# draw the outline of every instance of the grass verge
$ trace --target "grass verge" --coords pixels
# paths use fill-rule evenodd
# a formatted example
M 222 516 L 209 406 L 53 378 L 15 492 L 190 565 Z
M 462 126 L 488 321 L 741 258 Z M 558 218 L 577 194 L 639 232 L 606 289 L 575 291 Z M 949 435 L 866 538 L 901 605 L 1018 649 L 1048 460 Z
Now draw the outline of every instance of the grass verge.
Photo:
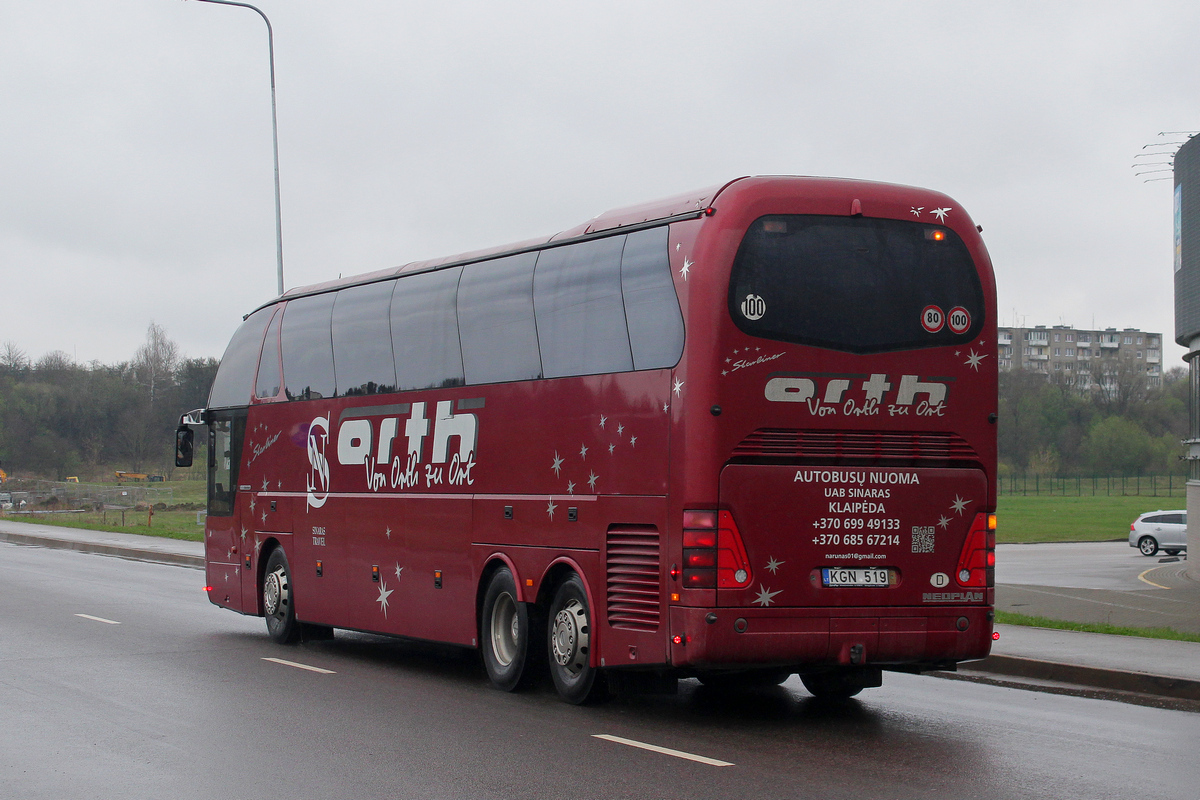
M 1167 627 L 1145 628 L 1116 626 L 1107 624 L 1077 623 L 996 610 L 995 615 L 995 622 L 1003 624 L 1086 632 L 1192 642 L 1200 643 L 1200 634 L 1181 632 Z
M 1003 543 L 1019 543 L 1116 540 L 1128 537 L 1130 524 L 1142 513 L 1159 509 L 1166 510 L 1184 508 L 1185 499 L 1178 497 L 1128 496 L 1086 496 L 1080 497 L 1003 495 L 998 500 L 997 541 Z
M 147 525 L 147 512 L 126 511 L 125 520 L 131 524 L 120 525 L 121 512 L 108 511 L 106 515 L 98 512 L 50 514 L 10 515 L 4 518 L 15 521 L 52 526 L 145 535 L 192 541 L 203 541 L 203 525 L 196 525 L 196 511 L 157 511 Z

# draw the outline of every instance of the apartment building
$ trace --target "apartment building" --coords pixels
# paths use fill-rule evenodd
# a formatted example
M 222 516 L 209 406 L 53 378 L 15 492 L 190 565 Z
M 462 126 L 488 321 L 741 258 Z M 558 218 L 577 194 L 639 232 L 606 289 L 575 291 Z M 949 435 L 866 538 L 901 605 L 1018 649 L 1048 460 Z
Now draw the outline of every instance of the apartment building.
M 1045 374 L 1049 379 L 1086 390 L 1098 384 L 1106 370 L 1111 371 L 1105 364 L 1116 364 L 1116 358 L 1144 368 L 1148 386 L 1160 386 L 1162 381 L 1162 334 L 1142 331 L 1136 328 L 1093 330 L 1081 330 L 1065 325 L 1047 326 L 1040 325 L 1033 327 L 998 327 L 998 356 L 1000 370 L 1025 369 Z

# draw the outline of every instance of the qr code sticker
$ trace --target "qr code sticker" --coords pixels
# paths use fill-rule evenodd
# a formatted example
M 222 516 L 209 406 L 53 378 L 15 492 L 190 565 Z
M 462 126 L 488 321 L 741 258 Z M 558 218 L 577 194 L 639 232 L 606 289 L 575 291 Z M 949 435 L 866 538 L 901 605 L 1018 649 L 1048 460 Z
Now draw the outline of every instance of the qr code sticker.
M 922 526 L 912 526 L 912 535 L 911 552 L 916 553 L 933 553 L 935 548 L 935 530 L 934 526 L 921 527 Z

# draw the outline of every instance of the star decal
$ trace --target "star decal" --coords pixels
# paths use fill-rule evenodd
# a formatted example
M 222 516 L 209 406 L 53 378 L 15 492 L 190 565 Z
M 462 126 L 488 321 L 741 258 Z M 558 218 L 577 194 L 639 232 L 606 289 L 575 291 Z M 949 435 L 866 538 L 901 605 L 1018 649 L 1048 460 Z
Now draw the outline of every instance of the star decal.
M 249 507 L 252 513 L 256 508 L 256 498 L 252 496 L 249 503 Z
M 608 451 L 610 455 L 614 452 L 615 448 L 615 445 L 610 443 L 608 447 Z
M 726 357 L 728 358 L 725 359 L 725 363 L 731 363 L 731 358 Z
M 962 498 L 956 494 L 955 500 L 951 505 L 953 510 L 960 515 L 962 514 L 965 508 L 971 501 Z
M 941 515 L 937 524 L 944 529 L 948 528 L 950 522 L 951 522 L 950 518 L 946 517 L 945 515 Z
M 978 368 L 982 359 L 987 357 L 986 354 L 976 354 L 972 349 L 968 358 L 964 363 L 972 368 L 973 370 L 978 371 Z
M 555 510 L 557 509 L 557 506 L 551 499 L 548 503 L 547 511 L 550 519 L 553 520 Z
M 403 568 L 397 561 L 395 569 L 395 573 L 397 581 L 401 579 Z
M 921 212 L 923 211 L 924 207 L 912 207 L 911 212 L 915 217 L 919 217 Z
M 605 428 L 606 423 L 607 419 L 604 415 L 601 415 L 599 424 L 602 429 Z
M 554 457 L 551 469 L 556 473 L 556 477 L 558 477 L 560 473 L 561 466 L 564 460 L 558 455 L 557 451 L 555 451 Z
M 686 282 L 687 281 L 690 270 L 694 263 L 690 261 L 686 256 L 680 271 L 681 278 Z
M 587 451 L 588 449 L 584 443 L 581 447 L 580 453 L 581 459 L 586 459 Z
M 390 535 L 392 531 L 392 530 L 389 525 L 385 530 L 385 537 L 390 540 Z
M 243 526 L 241 530 L 240 536 L 243 543 L 244 543 L 248 532 L 247 528 Z
M 675 395 L 680 396 L 681 394 L 681 390 L 684 385 L 683 381 L 677 378 L 675 378 L 673 385 L 672 390 Z
M 665 413 L 669 412 L 669 404 L 664 402 L 663 407 L 664 414 Z
M 262 484 L 262 491 L 266 492 L 269 488 L 269 479 L 264 476 Z
M 282 487 L 282 480 L 278 480 L 277 483 L 277 488 L 281 489 Z
M 945 217 L 952 209 L 948 207 L 946 208 L 934 208 L 931 212 L 934 216 L 938 218 L 939 222 L 944 223 Z
M 760 582 L 760 590 L 753 602 L 761 605 L 765 607 L 772 605 L 774 597 L 781 592 L 781 590 L 771 591 L 762 584 Z
M 777 574 L 778 568 L 787 562 L 777 560 L 772 556 L 769 560 L 765 568 L 773 574 Z
M 631 447 L 635 446 L 637 440 L 637 436 L 631 436 L 630 439 L 630 443 Z
M 388 598 L 393 591 L 386 588 L 386 581 L 381 579 L 379 594 L 376 600 L 380 605 L 386 619 L 387 616 L 387 610 L 389 602 Z
M 262 543 L 263 542 L 256 537 L 255 545 L 254 550 L 256 556 L 258 555 L 261 549 Z
M 265 524 L 268 516 L 268 512 L 264 510 L 262 514 L 262 520 L 265 526 Z
M 593 493 L 595 492 L 595 484 L 599 477 L 594 472 L 589 470 L 589 478 L 587 482 Z
M 567 490 L 568 494 L 573 494 L 574 487 L 575 485 L 572 481 L 568 481 Z
M 619 436 L 623 434 L 624 427 L 623 424 L 618 424 L 617 432 Z

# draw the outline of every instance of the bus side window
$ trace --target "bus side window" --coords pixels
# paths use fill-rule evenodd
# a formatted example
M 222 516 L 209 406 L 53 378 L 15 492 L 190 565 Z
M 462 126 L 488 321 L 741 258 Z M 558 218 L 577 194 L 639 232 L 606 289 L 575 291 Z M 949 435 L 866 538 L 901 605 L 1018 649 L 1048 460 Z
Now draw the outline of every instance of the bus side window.
M 668 228 L 664 226 L 629 234 L 622 257 L 621 281 L 635 370 L 673 367 L 682 355 L 684 340 L 684 324 L 669 265 Z
M 458 289 L 457 310 L 466 383 L 477 384 L 536 379 L 541 377 L 541 363 L 533 308 L 533 274 L 537 253 L 526 253 L 468 265 L 464 269 Z
M 456 308 L 456 298 L 462 267 L 405 276 L 398 280 L 392 298 L 390 311 L 392 346 L 395 362 L 396 383 L 398 390 L 426 389 L 461 385 L 465 382 Z
M 337 293 L 332 316 L 332 334 L 336 387 L 339 395 L 361 395 L 395 391 L 396 378 L 389 318 L 389 309 L 396 281 L 386 281 L 343 289 Z
M 612 236 L 598 240 L 544 250 L 539 255 L 534 275 L 534 303 L 544 376 L 548 378 L 629 371 L 634 368 L 621 292 L 621 255 L 626 236 Z
M 335 396 L 335 383 L 331 331 L 331 318 L 335 295 L 330 293 L 291 300 L 286 306 L 282 326 L 281 343 L 285 390 L 289 399 L 316 399 Z
M 208 406 L 213 409 L 235 406 L 245 406 L 249 404 L 254 386 L 255 374 L 263 341 L 264 331 L 276 308 L 272 306 L 261 309 L 248 317 L 234 334 L 223 356 L 211 390 Z
M 275 398 L 279 393 L 281 384 L 280 380 L 279 349 L 279 333 L 280 323 L 283 315 L 281 311 L 275 315 L 268 327 L 264 341 L 255 386 L 255 395 L 260 398 Z

